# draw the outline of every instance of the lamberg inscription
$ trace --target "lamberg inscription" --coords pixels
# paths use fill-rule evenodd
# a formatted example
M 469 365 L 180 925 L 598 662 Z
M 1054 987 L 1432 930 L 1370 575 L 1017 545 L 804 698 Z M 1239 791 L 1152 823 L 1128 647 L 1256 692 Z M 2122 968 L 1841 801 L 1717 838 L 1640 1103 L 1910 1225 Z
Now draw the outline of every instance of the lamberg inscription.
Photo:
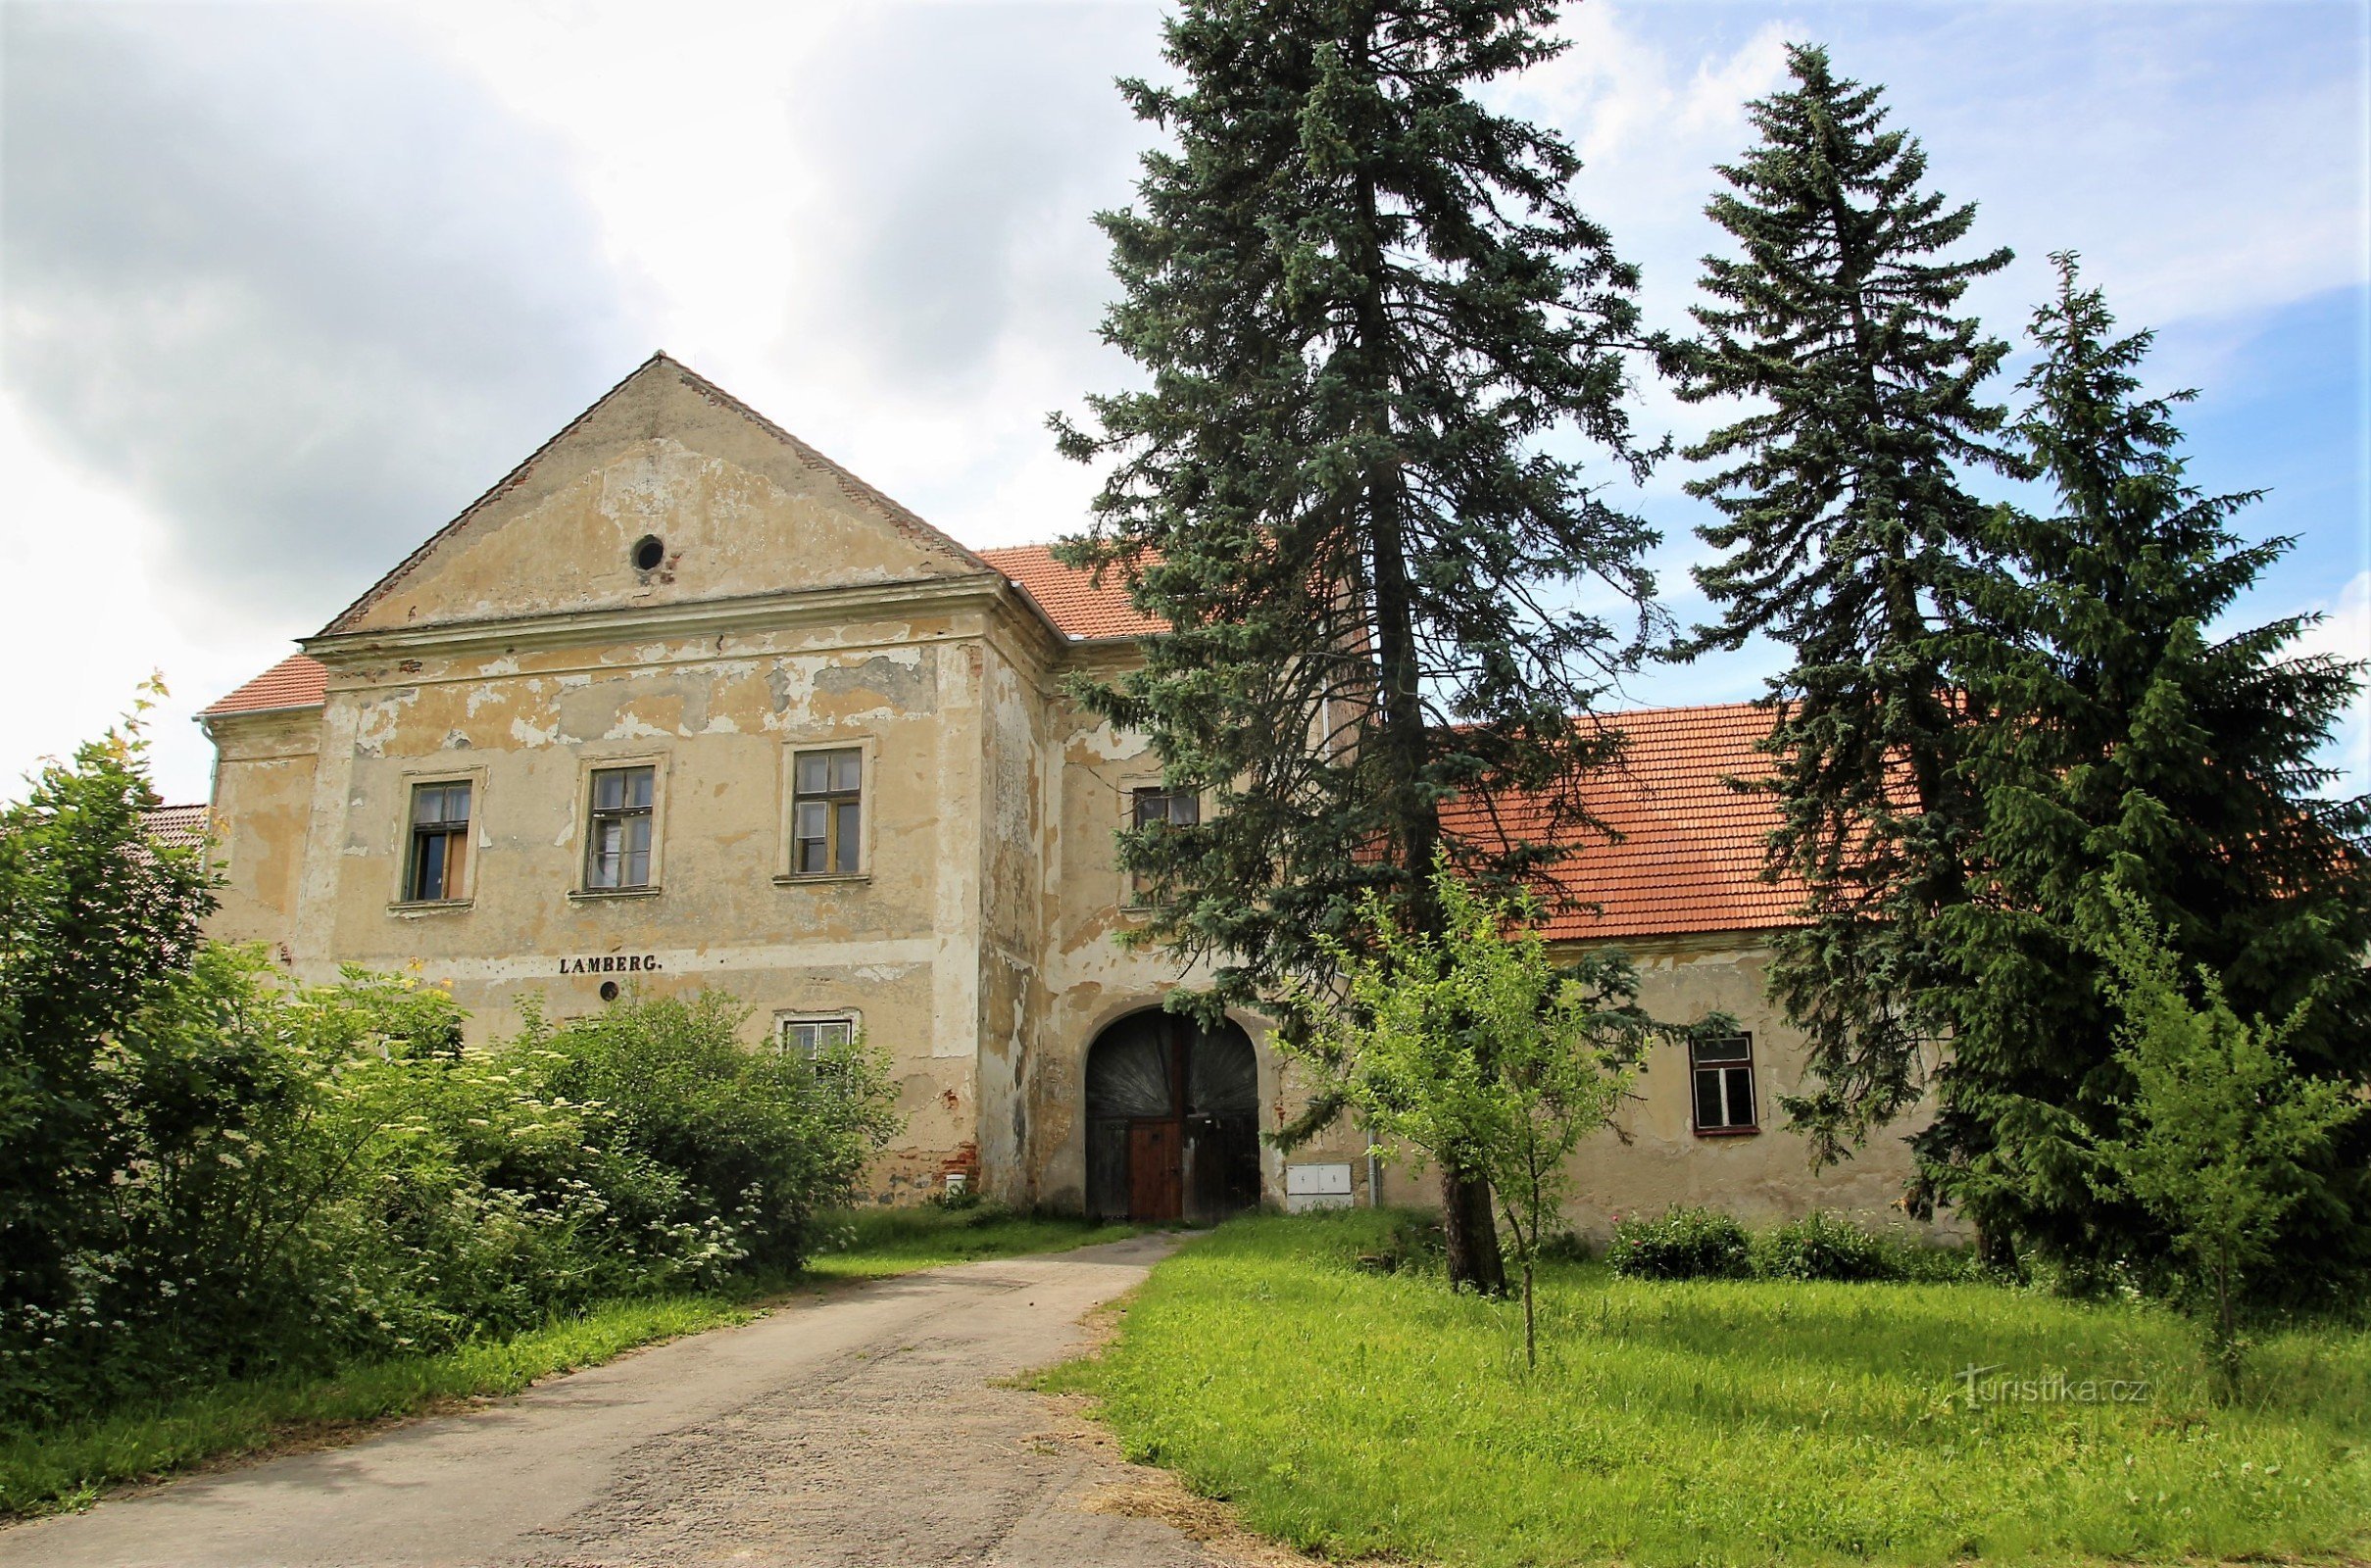
M 573 975 L 658 972 L 664 966 L 656 954 L 565 956 L 559 959 L 559 973 L 564 976 Z

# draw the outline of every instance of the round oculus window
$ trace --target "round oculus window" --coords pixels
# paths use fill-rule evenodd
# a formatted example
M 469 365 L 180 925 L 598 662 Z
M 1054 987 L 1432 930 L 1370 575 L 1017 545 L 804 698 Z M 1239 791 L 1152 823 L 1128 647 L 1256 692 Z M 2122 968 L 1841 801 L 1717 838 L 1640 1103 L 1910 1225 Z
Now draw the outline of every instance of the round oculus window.
M 635 569 L 645 572 L 657 570 L 666 561 L 666 547 L 663 540 L 654 535 L 645 535 L 632 547 L 631 560 Z

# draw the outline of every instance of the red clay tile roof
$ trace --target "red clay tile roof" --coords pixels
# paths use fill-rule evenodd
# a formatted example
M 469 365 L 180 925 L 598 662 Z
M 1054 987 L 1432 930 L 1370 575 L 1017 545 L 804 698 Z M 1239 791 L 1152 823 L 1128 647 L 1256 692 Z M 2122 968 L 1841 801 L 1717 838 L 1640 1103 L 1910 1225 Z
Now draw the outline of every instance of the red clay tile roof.
M 1141 637 L 1164 630 L 1165 622 L 1140 614 L 1130 603 L 1125 586 L 1115 573 L 1107 573 L 1099 585 L 1088 572 L 1066 566 L 1053 560 L 1050 546 L 1041 544 L 979 550 L 976 554 L 1008 578 L 1018 583 L 1061 632 L 1072 640 L 1085 641 Z
M 320 706 L 325 699 L 326 671 L 324 665 L 301 653 L 288 657 L 202 710 L 201 717 Z
M 1579 851 L 1556 866 L 1556 878 L 1573 898 L 1601 907 L 1556 911 L 1546 932 L 1554 940 L 1586 940 L 1771 929 L 1799 924 L 1800 885 L 1760 881 L 1765 836 L 1778 822 L 1776 803 L 1769 795 L 1735 791 L 1723 778 L 1767 778 L 1772 760 L 1754 749 L 1771 728 L 1771 714 L 1750 703 L 1636 710 L 1604 715 L 1626 738 L 1619 760 L 1592 777 L 1583 794 L 1591 813 L 1621 837 L 1583 832 Z M 1445 825 L 1470 832 L 1482 827 L 1480 811 L 1451 803 Z
M 144 825 L 151 838 L 167 848 L 195 848 L 204 844 L 207 832 L 209 808 L 206 805 L 162 806 L 144 813 Z

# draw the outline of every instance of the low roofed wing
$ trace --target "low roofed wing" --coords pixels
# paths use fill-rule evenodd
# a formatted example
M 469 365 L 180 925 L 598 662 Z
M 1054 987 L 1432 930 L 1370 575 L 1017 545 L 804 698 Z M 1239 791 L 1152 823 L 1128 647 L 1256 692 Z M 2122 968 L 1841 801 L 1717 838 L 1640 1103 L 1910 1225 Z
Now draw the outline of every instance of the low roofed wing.
M 289 656 L 202 710 L 200 718 L 321 706 L 325 698 L 326 668 L 319 662 L 302 654 Z
M 1068 566 L 1055 560 L 1050 545 L 1037 544 L 978 550 L 980 558 L 1021 588 L 1064 636 L 1074 641 L 1098 641 L 1151 636 L 1166 629 L 1166 622 L 1140 613 L 1131 603 L 1124 583 L 1116 572 L 1106 572 L 1099 583 L 1094 573 Z
M 1780 823 L 1776 798 L 1767 793 L 1735 789 L 1728 781 L 1768 779 L 1773 761 L 1755 747 L 1770 731 L 1771 714 L 1752 703 L 1613 712 L 1604 720 L 1625 737 L 1618 760 L 1590 774 L 1581 794 L 1588 811 L 1618 837 L 1584 828 L 1564 828 L 1578 847 L 1553 872 L 1572 904 L 1552 912 L 1545 934 L 1556 941 L 1608 941 L 1628 938 L 1777 929 L 1800 923 L 1801 886 L 1788 880 L 1763 881 L 1767 834 Z M 1495 819 L 1477 805 L 1453 801 L 1445 807 L 1444 827 L 1462 836 L 1484 837 L 1495 831 L 1518 841 L 1544 827 L 1549 813 L 1502 802 Z
M 150 838 L 163 847 L 170 849 L 195 849 L 205 844 L 208 827 L 209 808 L 204 805 L 173 805 L 157 808 L 143 814 L 143 824 Z

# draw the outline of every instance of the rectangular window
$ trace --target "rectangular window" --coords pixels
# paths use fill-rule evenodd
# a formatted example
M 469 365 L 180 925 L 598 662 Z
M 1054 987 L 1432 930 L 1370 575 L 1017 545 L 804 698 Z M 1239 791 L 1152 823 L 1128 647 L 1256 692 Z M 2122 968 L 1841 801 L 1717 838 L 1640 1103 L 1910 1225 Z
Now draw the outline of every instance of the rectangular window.
M 863 755 L 859 747 L 797 753 L 794 761 L 792 871 L 798 876 L 855 874 L 860 870 Z
M 1741 1034 L 1694 1040 L 1690 1046 L 1696 1130 L 1699 1134 L 1754 1131 L 1756 1124 L 1751 1035 Z
M 1199 823 L 1199 796 L 1196 792 L 1145 786 L 1132 791 L 1131 825 L 1139 830 L 1191 826 Z M 1133 906 L 1144 906 L 1154 902 L 1150 889 L 1142 879 L 1131 877 L 1130 899 Z
M 595 890 L 644 889 L 650 885 L 655 767 L 644 765 L 598 770 L 591 775 L 591 807 L 587 837 L 586 887 Z
M 780 1019 L 778 1027 L 780 1046 L 784 1053 L 812 1063 L 827 1062 L 836 1054 L 845 1052 L 856 1039 L 857 1025 L 853 1017 L 842 1015 Z
M 413 789 L 409 855 L 404 895 L 409 902 L 440 902 L 463 898 L 467 865 L 471 786 L 466 781 L 415 785 Z

